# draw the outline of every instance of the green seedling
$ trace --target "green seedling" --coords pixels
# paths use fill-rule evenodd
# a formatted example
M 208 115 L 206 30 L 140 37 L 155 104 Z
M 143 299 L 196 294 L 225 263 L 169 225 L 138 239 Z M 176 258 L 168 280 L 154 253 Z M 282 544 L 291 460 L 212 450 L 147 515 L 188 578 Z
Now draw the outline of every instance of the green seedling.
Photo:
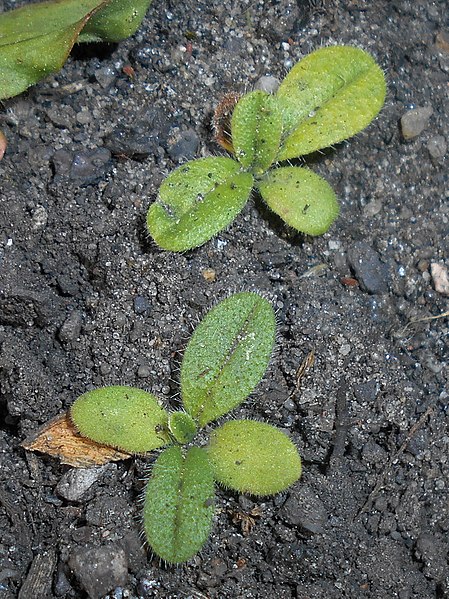
M 75 42 L 118 42 L 135 33 L 141 22 L 152 0 L 53 0 L 46 2 L 27 5 L 21 8 L 0 14 L 0 99 L 15 96 L 51 73 L 58 71 L 64 64 Z
M 279 493 L 298 480 L 301 474 L 301 460 L 295 446 L 285 434 L 271 425 L 253 420 L 234 420 L 217 427 L 212 433 L 208 444 L 200 447 L 193 444 L 198 431 L 235 408 L 252 392 L 263 376 L 270 360 L 275 338 L 275 316 L 271 304 L 256 293 L 242 292 L 229 297 L 215 306 L 196 328 L 187 346 L 181 365 L 181 393 L 183 410 L 170 413 L 163 408 L 156 397 L 140 389 L 121 386 L 102 388 L 88 392 L 77 399 L 71 408 L 70 415 L 81 435 L 99 443 L 106 444 L 126 452 L 140 454 L 165 447 L 155 462 L 146 488 L 143 512 L 143 526 L 148 543 L 155 553 L 170 564 L 186 562 L 201 549 L 210 534 L 214 515 L 214 482 L 239 492 L 263 496 Z
M 319 49 L 307 56 L 293 67 L 281 84 L 276 94 L 270 95 L 261 91 L 250 92 L 237 101 L 230 118 L 230 131 L 224 130 L 221 135 L 222 145 L 234 154 L 235 159 L 227 157 L 211 157 L 187 162 L 168 176 L 161 185 L 158 197 L 148 210 L 147 225 L 150 234 L 161 248 L 172 251 L 184 251 L 201 245 L 230 224 L 244 207 L 253 189 L 257 191 L 270 209 L 296 230 L 309 235 L 319 235 L 325 233 L 338 215 L 339 209 L 334 191 L 324 179 L 307 168 L 290 165 L 289 161 L 345 140 L 365 128 L 376 116 L 384 103 L 386 88 L 384 73 L 368 53 L 355 47 L 336 46 Z

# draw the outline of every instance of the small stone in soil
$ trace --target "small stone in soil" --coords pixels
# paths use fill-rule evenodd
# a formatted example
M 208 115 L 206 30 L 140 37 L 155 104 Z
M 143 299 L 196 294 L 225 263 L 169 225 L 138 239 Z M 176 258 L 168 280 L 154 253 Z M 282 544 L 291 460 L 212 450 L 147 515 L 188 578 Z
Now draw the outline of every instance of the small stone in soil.
M 445 137 L 441 135 L 437 135 L 429 139 L 427 143 L 427 148 L 431 157 L 435 160 L 443 159 L 447 151 L 447 145 Z
M 63 475 L 56 487 L 56 493 L 61 497 L 69 501 L 79 501 L 81 498 L 94 483 L 100 479 L 104 472 L 108 469 L 108 465 L 98 467 L 85 469 L 79 469 L 75 468 L 70 470 Z
M 357 279 L 364 290 L 371 294 L 379 294 L 386 293 L 389 287 L 390 277 L 386 263 L 382 263 L 377 252 L 364 241 L 358 241 L 348 251 L 348 261 L 354 272 Z
M 80 335 L 82 323 L 82 316 L 80 312 L 74 309 L 67 318 L 61 327 L 59 331 L 59 339 L 63 342 L 67 343 L 75 341 L 78 337 Z
M 278 89 L 280 84 L 279 80 L 275 77 L 271 76 L 261 76 L 257 81 L 254 86 L 254 90 L 260 90 L 270 94 L 276 93 Z
M 68 564 L 82 588 L 88 595 L 92 599 L 99 599 L 111 591 L 125 584 L 128 576 L 128 563 L 126 555 L 123 549 L 112 545 L 107 546 L 86 548 L 84 547 L 75 549 L 69 557 Z
M 180 162 L 178 161 L 193 159 L 195 156 L 199 146 L 199 138 L 195 131 L 189 129 L 189 130 L 182 132 L 176 142 L 172 145 L 168 147 L 168 152 L 173 161 Z
M 403 114 L 400 121 L 402 134 L 405 140 L 409 140 L 418 136 L 427 126 L 430 118 L 433 113 L 433 109 L 429 106 L 420 107 L 410 110 Z
M 304 485 L 303 486 L 290 492 L 289 496 L 281 509 L 279 515 L 289 524 L 295 526 L 300 526 L 304 529 L 314 534 L 322 533 L 327 516 L 324 505 L 315 493 L 308 487 Z

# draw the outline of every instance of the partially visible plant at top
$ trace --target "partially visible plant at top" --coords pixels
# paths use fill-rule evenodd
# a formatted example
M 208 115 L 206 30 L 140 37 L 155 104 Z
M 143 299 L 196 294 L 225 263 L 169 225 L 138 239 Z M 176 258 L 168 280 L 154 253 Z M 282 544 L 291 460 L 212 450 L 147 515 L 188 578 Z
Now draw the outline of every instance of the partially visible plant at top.
M 75 42 L 118 42 L 134 34 L 141 22 L 152 0 L 50 0 L 50 1 L 26 5 L 20 8 L 0 14 L 0 99 L 15 96 L 51 73 L 58 71 L 64 64 Z
M 140 389 L 120 386 L 106 387 L 88 392 L 77 399 L 70 410 L 71 419 L 82 435 L 94 441 L 131 453 L 141 454 L 166 446 L 155 462 L 146 488 L 143 512 L 143 524 L 147 541 L 155 553 L 169 563 L 179 563 L 189 560 L 205 543 L 212 527 L 214 512 L 214 481 L 239 492 L 263 496 L 283 491 L 301 476 L 301 462 L 297 449 L 285 434 L 273 426 L 255 420 L 230 420 L 211 432 L 209 443 L 201 447 L 193 444 L 198 431 L 235 408 L 250 394 L 261 379 L 269 362 L 275 338 L 275 317 L 271 304 L 256 293 L 242 292 L 229 297 L 213 308 L 197 327 L 185 350 L 181 367 L 181 393 L 183 410 L 169 413 L 159 403 L 155 396 Z
M 161 185 L 158 198 L 149 208 L 147 216 L 148 230 L 158 245 L 164 249 L 174 251 L 184 251 L 201 245 L 230 224 L 243 208 L 253 188 L 257 190 L 270 209 L 296 230 L 311 235 L 320 235 L 327 231 L 339 212 L 335 193 L 324 179 L 309 169 L 290 165 L 288 161 L 314 152 L 342 141 L 364 129 L 376 116 L 384 103 L 386 88 L 384 73 L 368 53 L 358 48 L 346 46 L 335 46 L 320 49 L 308 55 L 292 68 L 274 95 L 258 91 L 248 93 L 240 98 L 232 111 L 230 131 L 221 136 L 221 144 L 236 157 L 209 157 L 187 162 L 168 176 Z

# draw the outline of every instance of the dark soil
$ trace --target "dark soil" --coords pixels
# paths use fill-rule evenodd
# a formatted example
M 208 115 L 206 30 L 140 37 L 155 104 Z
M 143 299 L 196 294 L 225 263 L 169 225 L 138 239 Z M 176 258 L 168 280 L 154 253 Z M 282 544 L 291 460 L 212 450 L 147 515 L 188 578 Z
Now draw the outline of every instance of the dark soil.
M 440 315 L 448 310 L 448 300 L 430 271 L 433 262 L 447 269 L 449 217 L 445 144 L 449 139 L 447 104 L 449 61 L 446 0 L 316 2 L 228 0 L 155 0 L 138 34 L 119 45 L 77 47 L 62 71 L 6 104 L 0 118 L 10 145 L 0 167 L 0 480 L 0 598 L 140 597 L 241 599 L 449 598 L 449 518 L 447 318 L 421 321 L 403 329 L 411 320 Z M 167 568 L 140 546 L 139 501 L 149 460 L 121 461 L 81 475 L 48 456 L 26 452 L 19 444 L 42 424 L 69 407 L 78 395 L 94 387 L 118 383 L 143 387 L 161 396 L 168 407 L 177 405 L 179 358 L 195 323 L 216 300 L 240 289 L 256 289 L 271 298 L 279 313 L 278 351 L 264 382 L 236 414 L 271 422 L 289 433 L 304 459 L 303 479 L 279 497 L 261 500 L 219 490 L 214 533 L 200 554 L 185 566 Z M 145 214 L 164 176 L 186 158 L 221 153 L 212 140 L 210 122 L 214 107 L 225 92 L 250 90 L 263 74 L 282 78 L 293 63 L 316 47 L 334 43 L 354 44 L 370 51 L 386 71 L 389 89 L 385 110 L 365 132 L 311 161 L 312 168 L 327 178 L 340 197 L 341 215 L 328 234 L 316 239 L 293 234 L 253 199 L 230 228 L 202 247 L 179 256 L 159 250 L 145 232 Z M 408 109 L 429 106 L 434 110 L 420 134 L 405 142 L 398 121 Z M 315 361 L 295 391 L 297 368 L 313 349 Z M 241 518 L 253 514 L 254 525 L 244 532 Z M 135 69 L 133 79 L 122 70 L 129 64 Z M 17 3 L 1 2 L 6 10 Z

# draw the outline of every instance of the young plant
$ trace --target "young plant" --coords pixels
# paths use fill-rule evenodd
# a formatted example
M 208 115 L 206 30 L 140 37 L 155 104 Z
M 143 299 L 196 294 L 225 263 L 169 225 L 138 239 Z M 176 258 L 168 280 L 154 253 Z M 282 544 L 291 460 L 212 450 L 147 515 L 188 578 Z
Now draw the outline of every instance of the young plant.
M 17 95 L 49 74 L 61 69 L 75 42 L 118 42 L 134 34 L 141 22 L 152 0 L 52 0 L 28 5 L 0 14 L 0 100 Z
M 80 396 L 73 405 L 70 412 L 73 421 L 82 436 L 130 453 L 141 454 L 166 446 L 155 462 L 146 488 L 143 512 L 143 524 L 147 541 L 156 554 L 169 563 L 180 563 L 189 560 L 205 543 L 212 527 L 214 512 L 214 481 L 239 492 L 263 496 L 283 491 L 301 476 L 301 461 L 296 447 L 284 433 L 269 424 L 251 420 L 233 420 L 218 427 L 211 433 L 209 443 L 201 447 L 193 444 L 197 432 L 238 406 L 253 390 L 262 378 L 269 362 L 275 338 L 275 316 L 270 303 L 255 293 L 243 292 L 228 297 L 209 312 L 196 329 L 186 348 L 181 366 L 181 393 L 183 410 L 169 413 L 159 403 L 156 397 L 140 389 L 120 386 L 97 389 Z
M 273 96 L 258 90 L 244 95 L 236 104 L 231 117 L 230 132 L 224 131 L 222 146 L 234 153 L 235 159 L 227 157 L 211 157 L 190 161 L 178 168 L 165 179 L 160 188 L 157 200 L 150 206 L 147 216 L 147 228 L 157 244 L 164 249 L 172 251 L 184 251 L 201 245 L 230 224 L 246 204 L 252 189 L 256 189 L 270 209 L 296 230 L 311 235 L 320 235 L 327 231 L 339 212 L 336 196 L 327 182 L 309 169 L 290 165 L 289 160 L 314 152 L 342 141 L 364 129 L 376 116 L 384 103 L 386 88 L 383 72 L 368 53 L 355 47 L 335 46 L 320 49 L 311 53 L 293 67 Z

